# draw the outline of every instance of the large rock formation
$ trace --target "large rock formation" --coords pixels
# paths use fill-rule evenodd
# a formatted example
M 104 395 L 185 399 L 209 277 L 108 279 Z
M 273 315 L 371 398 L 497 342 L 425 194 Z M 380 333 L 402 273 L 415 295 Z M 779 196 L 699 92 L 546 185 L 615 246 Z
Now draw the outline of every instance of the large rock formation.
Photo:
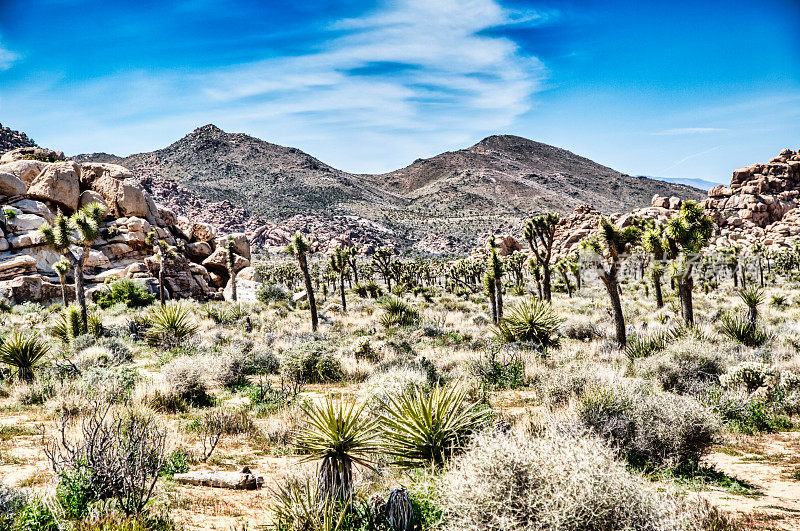
M 106 207 L 106 218 L 101 225 L 101 236 L 94 244 L 86 262 L 87 289 L 91 291 L 109 278 L 142 278 L 150 287 L 155 287 L 159 264 L 146 240 L 152 230 L 169 245 L 175 256 L 165 264 L 165 287 L 170 298 L 221 298 L 228 279 L 224 250 L 226 238 L 208 223 L 195 222 L 157 205 L 126 168 L 114 164 L 63 162 L 47 162 L 25 157 L 27 147 L 6 153 L 2 158 L 8 161 L 0 165 L 0 296 L 14 302 L 43 301 L 61 296 L 59 279 L 51 267 L 61 257 L 45 245 L 39 226 L 52 221 L 59 212 L 67 214 L 84 205 L 97 202 Z M 250 266 L 250 249 L 248 239 L 241 234 L 234 234 L 237 269 Z

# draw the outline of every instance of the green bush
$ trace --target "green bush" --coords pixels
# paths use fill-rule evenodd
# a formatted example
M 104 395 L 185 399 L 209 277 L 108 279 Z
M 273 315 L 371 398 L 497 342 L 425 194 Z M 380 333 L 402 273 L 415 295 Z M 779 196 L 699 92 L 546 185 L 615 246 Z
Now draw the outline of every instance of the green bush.
M 92 474 L 85 468 L 78 468 L 74 470 L 62 472 L 59 476 L 59 482 L 56 489 L 56 495 L 59 504 L 68 518 L 77 520 L 82 519 L 88 515 L 91 503 L 99 499 L 100 495 L 96 490 L 92 481 Z
M 756 391 L 759 387 L 764 387 L 772 383 L 775 376 L 774 370 L 767 364 L 755 362 L 745 362 L 731 368 L 729 371 L 720 378 L 720 385 L 725 389 L 729 389 L 734 390 L 738 388 L 743 388 L 749 393 Z
M 117 304 L 123 304 L 129 308 L 141 308 L 152 304 L 155 300 L 155 296 L 149 292 L 148 288 L 143 282 L 130 279 L 120 279 L 107 284 L 104 288 L 93 293 L 93 299 L 101 309 L 107 309 Z
M 13 531 L 60 531 L 56 520 L 50 508 L 40 498 L 36 498 L 24 506 L 16 515 L 13 526 Z
M 598 388 L 587 392 L 579 402 L 578 415 L 581 424 L 611 444 L 634 466 L 646 468 L 671 468 L 698 462 L 715 441 L 719 431 L 719 423 L 711 411 L 694 399 L 666 392 L 655 393 L 643 388 L 627 388 L 622 386 Z
M 509 310 L 506 316 L 502 318 L 495 328 L 494 333 L 500 339 L 506 342 L 518 342 L 531 343 L 540 348 L 553 348 L 559 346 L 559 339 L 558 334 L 560 321 L 553 311 L 549 303 L 538 299 L 531 299 L 522 302 Z
M 272 302 L 285 301 L 290 301 L 290 293 L 279 286 L 264 283 L 257 289 L 256 296 L 257 300 L 263 303 L 268 304 Z
M 721 387 L 708 392 L 705 398 L 706 403 L 718 413 L 726 425 L 733 431 L 751 435 L 762 433 L 772 433 L 792 429 L 793 425 L 780 402 L 770 401 L 764 397 L 754 396 L 743 391 L 737 392 L 724 391 Z
M 15 516 L 25 505 L 29 497 L 22 491 L 7 487 L 0 483 L 0 529 L 11 529 Z
M 482 387 L 493 389 L 517 389 L 527 386 L 527 381 L 525 374 L 525 363 L 518 352 L 503 353 L 502 348 L 495 346 L 489 346 L 482 355 L 467 364 L 467 369 Z
M 189 457 L 189 453 L 183 448 L 181 447 L 174 450 L 165 456 L 164 464 L 161 471 L 161 475 L 171 478 L 175 474 L 188 472 L 190 470 Z
M 383 305 L 384 312 L 381 318 L 381 323 L 385 328 L 389 329 L 397 327 L 402 327 L 406 328 L 411 327 L 418 323 L 420 319 L 420 313 L 410 305 L 398 297 L 395 296 L 388 299 Z
M 341 362 L 333 353 L 329 351 L 326 343 L 313 341 L 302 344 L 296 348 L 284 352 L 281 361 L 281 374 L 291 381 L 307 383 L 322 383 L 340 381 L 343 376 Z

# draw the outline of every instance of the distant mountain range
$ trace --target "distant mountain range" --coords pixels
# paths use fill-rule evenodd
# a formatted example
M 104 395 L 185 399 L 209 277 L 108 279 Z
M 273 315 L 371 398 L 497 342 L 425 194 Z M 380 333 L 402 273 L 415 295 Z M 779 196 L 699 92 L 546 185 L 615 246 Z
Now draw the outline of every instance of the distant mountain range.
M 455 247 L 465 249 L 492 232 L 518 232 L 526 219 L 535 214 L 550 211 L 566 215 L 585 202 L 606 213 L 621 212 L 648 205 L 654 194 L 700 199 L 706 195 L 698 187 L 624 174 L 562 149 L 512 135 L 492 135 L 470 147 L 418 160 L 404 168 L 381 175 L 353 174 L 338 170 L 296 148 L 279 146 L 242 133 L 228 133 L 209 123 L 163 149 L 124 157 L 105 153 L 84 154 L 73 157 L 77 161 L 111 162 L 128 167 L 156 199 L 177 211 L 215 223 L 228 230 L 254 230 L 267 222 L 279 223 L 299 214 L 322 219 L 345 216 L 366 219 L 388 229 L 399 246 L 407 247 L 446 237 Z
M 663 177 L 641 176 L 637 176 L 676 184 L 680 184 L 708 191 L 715 186 L 722 184 L 729 184 L 725 183 L 715 182 L 697 178 Z

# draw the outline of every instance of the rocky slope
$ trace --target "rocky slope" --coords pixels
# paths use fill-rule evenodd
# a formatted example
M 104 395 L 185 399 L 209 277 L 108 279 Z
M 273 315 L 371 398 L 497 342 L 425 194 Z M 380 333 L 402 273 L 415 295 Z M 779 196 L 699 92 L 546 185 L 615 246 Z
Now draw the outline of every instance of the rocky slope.
M 33 147 L 37 147 L 36 143 L 25 134 L 25 133 L 13 130 L 0 124 L 0 156 L 4 153 L 18 148 Z
M 300 226 L 312 226 L 323 233 L 334 235 L 345 219 L 358 220 L 352 224 L 354 242 L 368 245 L 379 234 L 388 239 L 387 243 L 424 252 L 458 252 L 466 250 L 489 233 L 516 230 L 533 213 L 550 210 L 565 214 L 585 202 L 606 213 L 647 205 L 654 194 L 700 198 L 703 193 L 693 188 L 622 174 L 564 150 L 513 136 L 492 136 L 469 148 L 418 161 L 408 167 L 383 175 L 354 175 L 335 169 L 295 148 L 279 146 L 243 134 L 227 133 L 210 124 L 198 129 L 164 149 L 123 158 L 103 153 L 76 156 L 75 161 L 113 162 L 131 168 L 139 183 L 157 199 L 177 211 L 217 225 L 226 230 L 236 230 L 268 236 L 254 239 L 260 246 L 282 241 L 282 234 Z
M 39 228 L 42 224 L 51 222 L 60 211 L 67 214 L 86 204 L 97 202 L 105 207 L 107 215 L 101 226 L 101 236 L 93 245 L 86 264 L 86 281 L 90 292 L 98 288 L 108 278 L 142 278 L 155 290 L 158 265 L 151 245 L 145 241 L 151 230 L 170 247 L 176 255 L 167 263 L 165 286 L 171 298 L 193 297 L 199 299 L 222 297 L 228 278 L 223 236 L 211 224 L 194 221 L 158 204 L 136 181 L 132 173 L 122 166 L 106 163 L 65 161 L 52 162 L 24 159 L 30 148 L 20 148 L 3 154 L 0 160 L 0 207 L 3 213 L 0 225 L 0 297 L 16 302 L 41 301 L 61 297 L 59 281 L 51 267 L 61 256 L 46 246 Z M 250 250 L 248 239 L 244 234 L 233 234 L 237 255 L 236 262 L 243 283 L 255 282 L 257 275 L 249 266 Z M 48 159 L 55 158 L 57 153 L 44 150 L 36 156 Z

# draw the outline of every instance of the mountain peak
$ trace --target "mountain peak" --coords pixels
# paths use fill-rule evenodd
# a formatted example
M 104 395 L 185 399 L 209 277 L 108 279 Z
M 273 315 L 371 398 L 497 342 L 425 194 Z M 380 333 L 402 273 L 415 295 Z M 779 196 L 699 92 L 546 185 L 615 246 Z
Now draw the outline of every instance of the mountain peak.
M 474 148 L 480 148 L 480 147 L 497 149 L 498 148 L 518 147 L 542 145 L 541 143 L 520 136 L 505 134 L 500 134 L 498 135 L 490 135 L 472 146 Z

